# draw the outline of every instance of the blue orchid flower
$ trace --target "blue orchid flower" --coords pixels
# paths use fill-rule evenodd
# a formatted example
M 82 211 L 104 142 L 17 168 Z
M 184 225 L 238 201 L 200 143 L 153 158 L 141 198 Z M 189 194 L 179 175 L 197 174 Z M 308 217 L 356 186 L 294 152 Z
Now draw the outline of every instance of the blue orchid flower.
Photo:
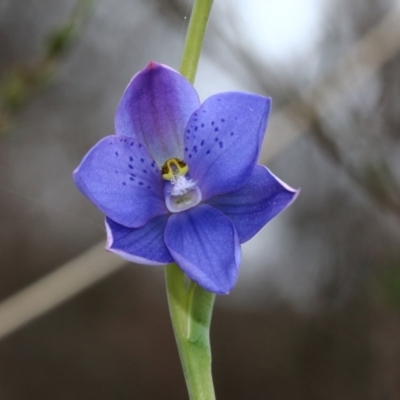
M 146 68 L 135 75 L 124 92 L 115 116 L 115 135 L 105 137 L 90 150 L 74 173 L 74 180 L 79 190 L 106 215 L 107 242 L 106 249 L 130 261 L 151 265 L 164 265 L 175 261 L 188 277 L 207 290 L 219 294 L 227 294 L 236 283 L 241 257 L 241 244 L 249 240 L 269 221 L 293 202 L 298 193 L 276 177 L 265 167 L 257 164 L 270 110 L 271 99 L 258 95 L 239 92 L 222 93 L 212 96 L 201 104 L 194 88 L 182 75 L 168 67 L 151 62 Z

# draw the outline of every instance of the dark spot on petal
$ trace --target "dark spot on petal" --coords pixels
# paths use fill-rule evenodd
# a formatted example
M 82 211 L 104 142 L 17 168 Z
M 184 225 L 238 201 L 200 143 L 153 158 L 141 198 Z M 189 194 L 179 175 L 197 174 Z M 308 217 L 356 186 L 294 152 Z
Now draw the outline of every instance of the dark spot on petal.
M 231 131 L 230 136 L 233 136 L 234 134 L 234 132 L 232 132 Z
M 193 148 L 193 150 L 196 154 L 197 152 L 197 148 L 196 144 Z
M 141 146 L 143 145 L 139 143 L 139 148 L 143 147 Z
M 208 154 L 206 155 L 210 154 L 211 150 L 207 150 L 206 154 Z
M 198 126 L 195 126 L 194 130 L 197 131 L 198 130 Z
M 130 177 L 130 180 L 132 181 L 136 180 L 132 177 Z
M 133 146 L 134 144 L 134 142 L 132 142 L 131 141 L 130 146 Z
M 206 111 L 207 110 L 203 109 L 203 113 L 206 113 Z
M 147 173 L 147 170 L 145 169 L 142 170 L 144 171 L 142 172 Z
M 114 170 L 116 171 L 114 172 L 118 174 L 118 170 Z
M 142 187 L 143 183 L 144 182 L 139 182 L 139 186 L 140 184 Z
M 204 140 L 201 141 L 201 146 L 205 145 L 204 144 Z
M 123 184 L 125 187 L 126 183 L 127 182 L 122 182 L 122 186 Z
M 219 142 L 220 149 L 221 148 L 223 147 L 223 142 Z
M 218 137 L 215 137 L 214 141 L 215 139 L 215 142 L 217 142 L 219 141 Z
M 128 166 L 130 169 L 134 169 L 134 167 L 130 164 L 128 164 Z
M 221 101 L 220 97 L 219 99 L 218 97 L 217 101 Z
M 211 123 L 212 127 L 215 123 L 213 120 Z
M 133 177 L 136 177 L 136 175 L 132 173 L 129 174 Z
M 189 159 L 191 159 L 192 158 L 192 154 L 189 154 Z
M 144 162 L 144 159 L 142 158 L 139 160 L 142 162 Z
M 204 123 L 203 124 L 202 122 L 201 127 L 204 128 Z
M 187 146 L 186 148 L 185 146 L 185 152 L 189 151 L 188 150 Z
M 190 133 L 191 132 L 190 129 L 187 129 L 187 133 Z
M 148 186 L 147 185 L 147 189 L 150 189 L 152 187 Z
M 115 152 L 115 155 L 118 156 L 120 154 L 117 152 Z
M 221 122 L 225 122 L 225 119 L 221 119 Z
M 130 156 L 129 159 L 132 163 L 133 160 L 133 157 Z
M 219 131 L 219 128 L 217 127 L 213 130 L 215 131 Z

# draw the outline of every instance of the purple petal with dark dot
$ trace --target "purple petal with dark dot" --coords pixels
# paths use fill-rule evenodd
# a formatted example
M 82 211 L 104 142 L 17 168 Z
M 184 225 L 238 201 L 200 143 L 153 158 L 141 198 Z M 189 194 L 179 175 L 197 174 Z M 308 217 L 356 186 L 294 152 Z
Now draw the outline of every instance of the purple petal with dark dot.
M 107 241 L 106 249 L 119 255 L 126 260 L 142 264 L 153 265 L 163 265 L 174 261 L 171 256 L 164 242 L 164 231 L 167 223 L 168 215 L 155 217 L 142 227 L 138 228 L 128 228 L 117 223 L 106 217 Z
M 182 75 L 168 67 L 151 62 L 146 68 L 134 76 L 125 91 L 118 107 L 115 118 L 116 134 L 132 137 L 145 145 L 153 158 L 160 167 L 170 158 L 183 159 L 183 139 L 186 125 L 191 115 L 200 105 L 198 96 L 194 88 Z
M 238 235 L 230 219 L 221 212 L 208 205 L 201 205 L 180 213 L 170 216 L 165 232 L 165 242 L 172 256 L 184 272 L 194 281 L 205 289 L 218 294 L 226 294 L 231 290 L 237 279 L 239 266 L 241 259 L 241 252 Z
M 196 134 L 190 133 L 185 137 L 185 145 L 189 150 L 185 155 L 185 160 L 188 164 L 190 173 L 201 189 L 204 201 L 216 195 L 232 192 L 243 186 L 250 177 L 258 157 L 265 131 L 271 103 L 269 98 L 247 93 L 229 92 L 212 96 L 203 103 L 198 112 L 191 117 L 188 126 L 200 126 Z M 193 121 L 198 113 L 198 122 Z
M 232 193 L 215 197 L 209 200 L 208 203 L 221 211 L 231 219 L 235 226 L 242 244 L 253 237 L 264 225 L 290 205 L 296 198 L 299 193 L 298 190 L 293 189 L 284 183 L 274 175 L 264 166 L 257 165 L 254 169 L 253 173 L 249 181 L 239 191 Z
M 168 213 L 164 201 L 164 182 L 158 169 L 151 168 L 152 160 L 144 147 L 140 147 L 133 139 L 115 135 L 104 138 L 89 151 L 73 174 L 75 183 L 82 193 L 88 198 L 105 214 L 116 222 L 125 226 L 138 228 L 154 217 Z M 148 173 L 143 173 L 143 166 L 147 167 Z M 143 162 L 137 161 L 143 158 Z

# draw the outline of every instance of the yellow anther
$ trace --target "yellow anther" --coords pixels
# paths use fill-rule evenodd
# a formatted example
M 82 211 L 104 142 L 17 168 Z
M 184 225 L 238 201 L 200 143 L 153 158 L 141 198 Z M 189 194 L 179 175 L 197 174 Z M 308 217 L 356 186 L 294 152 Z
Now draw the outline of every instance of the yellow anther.
M 188 167 L 183 161 L 176 158 L 172 158 L 168 160 L 167 160 L 163 166 L 161 170 L 163 179 L 168 180 L 172 180 L 178 176 L 185 176 L 187 173 L 189 168 Z

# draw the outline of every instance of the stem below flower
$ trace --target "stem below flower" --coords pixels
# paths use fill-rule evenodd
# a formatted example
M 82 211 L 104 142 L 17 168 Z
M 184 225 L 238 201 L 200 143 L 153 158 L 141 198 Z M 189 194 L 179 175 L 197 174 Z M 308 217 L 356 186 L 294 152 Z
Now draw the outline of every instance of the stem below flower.
M 176 264 L 171 264 L 166 267 L 166 284 L 171 318 L 181 360 L 190 400 L 215 400 L 211 368 L 211 353 L 209 337 L 209 331 L 215 295 L 203 289 L 196 284 L 192 282 L 186 290 L 184 274 Z

